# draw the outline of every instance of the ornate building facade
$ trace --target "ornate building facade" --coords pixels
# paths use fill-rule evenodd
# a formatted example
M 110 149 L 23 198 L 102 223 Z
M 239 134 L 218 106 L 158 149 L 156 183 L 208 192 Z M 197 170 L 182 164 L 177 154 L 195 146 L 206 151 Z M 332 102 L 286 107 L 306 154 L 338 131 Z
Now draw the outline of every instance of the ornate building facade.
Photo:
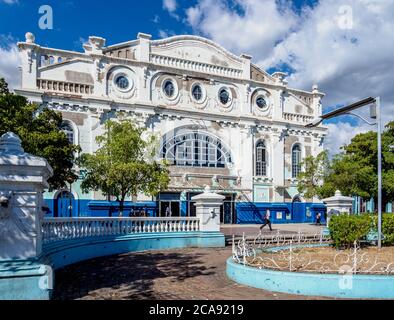
M 301 162 L 304 157 L 322 152 L 326 129 L 322 126 L 308 130 L 305 125 L 322 114 L 322 99 L 324 95 L 315 84 L 310 92 L 289 88 L 283 72 L 269 74 L 251 62 L 251 57 L 247 55 L 236 56 L 210 40 L 195 36 L 178 36 L 153 41 L 150 35 L 140 33 L 135 40 L 106 47 L 106 39 L 91 36 L 82 53 L 43 47 L 36 43 L 34 35 L 26 33 L 26 41 L 18 44 L 22 60 L 22 75 L 21 88 L 15 91 L 31 101 L 61 112 L 64 120 L 63 129 L 72 142 L 81 146 L 83 153 L 93 153 L 98 147 L 94 139 L 103 133 L 103 123 L 108 119 L 116 119 L 121 112 L 161 137 L 160 156 L 170 162 L 171 182 L 168 190 L 153 199 L 142 195 L 130 200 L 128 206 L 131 211 L 142 205 L 149 213 L 163 216 L 169 206 L 172 215 L 194 215 L 194 206 L 189 200 L 208 186 L 227 197 L 222 213 L 222 221 L 226 223 L 259 222 L 263 211 L 271 208 L 276 222 L 301 222 L 312 218 L 314 210 L 321 207 L 311 199 L 304 199 L 297 193 L 297 177 L 301 169 Z M 60 190 L 44 195 L 54 216 L 81 216 L 93 214 L 107 214 L 113 204 L 99 193 L 83 194 L 78 180 L 69 190 Z

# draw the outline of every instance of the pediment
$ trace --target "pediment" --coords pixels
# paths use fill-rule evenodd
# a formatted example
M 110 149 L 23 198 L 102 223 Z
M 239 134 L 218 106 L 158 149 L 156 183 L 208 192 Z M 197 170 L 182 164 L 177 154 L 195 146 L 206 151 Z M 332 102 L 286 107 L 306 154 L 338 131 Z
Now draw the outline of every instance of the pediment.
M 253 64 L 251 66 L 251 80 L 258 81 L 258 82 L 273 83 L 275 82 L 271 75 L 268 74 L 268 73 L 257 66 Z
M 229 52 L 225 49 L 212 41 L 211 40 L 196 36 L 176 36 L 165 39 L 153 41 L 151 43 L 151 54 L 165 56 L 212 65 L 218 65 L 227 68 L 242 69 L 243 61 L 242 59 Z
M 296 114 L 313 115 L 313 109 L 310 105 L 310 103 L 306 103 L 308 102 L 302 100 L 293 93 L 287 92 L 287 93 L 284 97 L 284 112 L 286 112 Z
M 74 59 L 60 63 L 58 63 L 41 68 L 38 73 L 38 77 L 42 79 L 47 79 L 61 81 L 90 84 L 93 84 L 93 77 L 91 76 L 92 62 L 87 60 L 78 59 Z

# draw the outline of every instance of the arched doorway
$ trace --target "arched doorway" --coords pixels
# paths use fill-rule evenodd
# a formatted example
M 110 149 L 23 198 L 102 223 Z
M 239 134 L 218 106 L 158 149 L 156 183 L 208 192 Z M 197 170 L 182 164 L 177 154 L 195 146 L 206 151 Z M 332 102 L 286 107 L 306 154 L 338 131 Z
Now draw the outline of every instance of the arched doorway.
M 304 205 L 303 205 L 301 197 L 298 195 L 297 195 L 293 198 L 292 205 L 292 220 L 299 222 L 303 221 L 304 217 Z
M 73 215 L 74 198 L 73 194 L 68 191 L 61 191 L 57 196 L 55 200 L 54 212 L 54 216 L 57 217 L 64 217 L 62 218 L 72 217 Z

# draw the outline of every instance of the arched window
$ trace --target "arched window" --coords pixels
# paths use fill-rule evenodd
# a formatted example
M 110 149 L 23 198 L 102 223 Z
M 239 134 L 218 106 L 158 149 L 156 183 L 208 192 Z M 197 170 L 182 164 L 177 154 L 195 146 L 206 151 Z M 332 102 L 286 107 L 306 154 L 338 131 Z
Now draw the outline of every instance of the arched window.
M 209 167 L 224 168 L 232 162 L 230 152 L 225 148 L 220 140 L 206 133 L 198 132 L 186 132 L 177 135 L 169 139 L 163 144 L 162 151 L 162 158 L 166 159 L 171 165 L 181 166 L 202 167 Z
M 256 149 L 256 176 L 266 176 L 267 172 L 266 152 L 265 142 L 261 141 L 257 144 Z
M 71 144 L 74 144 L 74 132 L 73 128 L 70 123 L 66 122 L 63 122 L 61 128 L 61 129 L 66 135 L 68 139 Z
M 298 176 L 301 171 L 301 161 L 302 163 L 301 154 L 301 148 L 299 144 L 297 144 L 293 146 L 292 153 L 292 178 L 298 178 Z
M 47 55 L 42 55 L 40 58 L 40 66 L 44 66 L 48 65 L 49 59 Z

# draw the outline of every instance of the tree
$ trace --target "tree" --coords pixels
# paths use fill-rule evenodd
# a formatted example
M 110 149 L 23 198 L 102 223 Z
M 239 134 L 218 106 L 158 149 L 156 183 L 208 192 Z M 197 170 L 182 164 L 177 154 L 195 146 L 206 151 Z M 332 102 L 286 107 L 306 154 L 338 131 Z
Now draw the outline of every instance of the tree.
M 47 108 L 42 108 L 36 104 L 31 104 L 23 97 L 9 92 L 7 83 L 2 79 L 0 82 L 0 136 L 10 131 L 16 133 L 21 139 L 24 150 L 28 153 L 45 158 L 54 170 L 54 174 L 48 181 L 50 185 L 50 190 L 60 189 L 66 187 L 66 182 L 70 183 L 79 177 L 73 171 L 75 155 L 80 149 L 69 142 L 65 133 L 61 131 L 62 117 L 61 113 L 56 112 Z
M 115 196 L 119 204 L 120 215 L 123 216 L 124 204 L 126 197 L 136 196 L 140 193 L 153 196 L 157 195 L 159 192 L 167 188 L 169 183 L 169 174 L 166 162 L 159 162 L 155 160 L 157 141 L 156 137 L 148 134 L 146 128 L 140 128 L 130 120 L 121 119 L 118 123 L 111 120 L 107 121 L 105 125 L 106 133 L 96 139 L 100 147 L 94 154 L 82 154 L 78 161 L 81 168 L 87 172 L 81 185 L 83 192 L 96 191 L 100 191 L 106 196 Z
M 9 92 L 8 85 L 4 78 L 0 78 L 0 95 L 8 94 Z
M 298 192 L 302 194 L 307 198 L 310 199 L 316 196 L 323 197 L 331 190 L 327 190 L 327 184 L 325 188 L 323 182 L 327 175 L 330 169 L 330 164 L 327 150 L 314 157 L 312 156 L 306 157 L 302 163 L 302 167 L 303 169 L 298 178 L 299 181 L 298 186 Z
M 359 196 L 365 199 L 377 198 L 378 191 L 377 186 L 377 136 L 376 132 L 370 131 L 370 132 L 359 134 L 354 137 L 349 145 L 343 147 L 343 152 L 337 155 L 330 161 L 321 154 L 315 158 L 311 157 L 306 158 L 304 162 L 304 172 L 301 173 L 300 178 L 299 192 L 305 192 L 306 196 L 318 195 L 321 199 L 329 196 L 339 189 L 344 195 L 351 196 Z M 394 154 L 390 147 L 394 142 L 394 122 L 390 122 L 386 126 L 382 136 L 382 151 L 383 203 L 384 209 L 388 202 L 394 200 Z M 323 178 L 324 182 L 321 186 L 316 182 Z

